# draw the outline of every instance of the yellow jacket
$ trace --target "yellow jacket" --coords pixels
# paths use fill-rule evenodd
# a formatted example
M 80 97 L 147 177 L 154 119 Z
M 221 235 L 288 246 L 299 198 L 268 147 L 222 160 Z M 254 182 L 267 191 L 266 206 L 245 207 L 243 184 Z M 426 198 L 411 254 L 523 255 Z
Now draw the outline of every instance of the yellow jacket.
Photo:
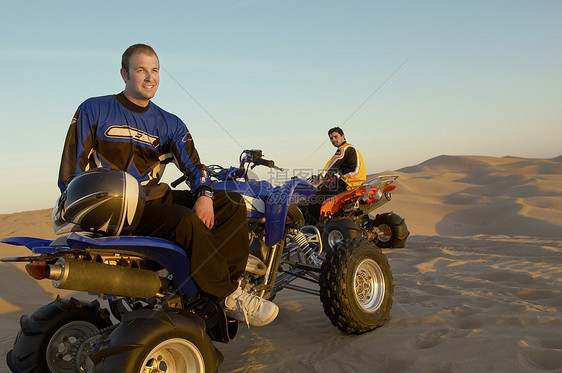
M 335 154 L 327 163 L 320 176 L 325 180 L 328 180 L 338 174 L 340 179 L 344 181 L 348 185 L 348 189 L 352 189 L 357 187 L 366 180 L 366 173 L 363 158 L 359 151 L 352 145 L 346 142 L 338 147 Z

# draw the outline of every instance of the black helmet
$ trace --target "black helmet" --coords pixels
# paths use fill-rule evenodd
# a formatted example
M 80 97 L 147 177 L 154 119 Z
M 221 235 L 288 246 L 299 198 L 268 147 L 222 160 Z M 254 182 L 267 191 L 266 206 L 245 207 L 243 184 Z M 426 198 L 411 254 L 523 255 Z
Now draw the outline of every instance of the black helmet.
M 53 224 L 56 234 L 60 234 L 75 231 L 86 231 L 103 233 L 109 235 L 130 234 L 138 225 L 144 208 L 145 194 L 144 190 L 133 176 L 123 171 L 98 168 L 83 173 L 72 179 L 67 188 L 59 198 L 53 211 Z

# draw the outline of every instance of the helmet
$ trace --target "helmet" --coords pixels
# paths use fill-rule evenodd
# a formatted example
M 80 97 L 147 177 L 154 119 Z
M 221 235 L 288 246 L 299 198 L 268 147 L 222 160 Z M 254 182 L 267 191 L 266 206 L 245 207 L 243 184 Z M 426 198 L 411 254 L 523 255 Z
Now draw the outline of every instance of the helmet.
M 145 192 L 136 179 L 125 171 L 97 168 L 85 172 L 72 179 L 67 188 L 57 200 L 52 217 L 55 234 L 61 234 L 76 231 L 87 231 L 101 233 L 108 235 L 130 234 L 137 226 L 144 210 Z

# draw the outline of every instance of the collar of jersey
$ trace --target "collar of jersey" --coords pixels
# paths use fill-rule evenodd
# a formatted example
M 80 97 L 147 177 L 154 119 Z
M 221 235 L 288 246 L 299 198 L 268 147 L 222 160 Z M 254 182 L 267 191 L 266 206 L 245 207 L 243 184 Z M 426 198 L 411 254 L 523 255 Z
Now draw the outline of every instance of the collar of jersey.
M 116 95 L 115 96 L 118 102 L 126 108 L 131 111 L 139 113 L 143 113 L 147 112 L 150 108 L 150 101 L 149 103 L 146 107 L 142 107 L 135 104 L 128 99 L 126 97 L 122 91 L 121 93 L 120 93 Z

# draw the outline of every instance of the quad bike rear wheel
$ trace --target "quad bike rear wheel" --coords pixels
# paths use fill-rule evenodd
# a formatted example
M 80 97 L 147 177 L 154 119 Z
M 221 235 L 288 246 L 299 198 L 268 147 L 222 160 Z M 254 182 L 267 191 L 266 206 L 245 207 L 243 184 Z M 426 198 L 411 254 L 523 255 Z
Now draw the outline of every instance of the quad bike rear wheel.
M 57 296 L 56 300 L 38 309 L 31 316 L 23 315 L 20 320 L 21 329 L 16 337 L 13 348 L 7 355 L 7 363 L 10 369 L 14 372 L 45 373 L 74 373 L 74 363 L 72 359 L 72 353 L 75 346 L 81 339 L 112 325 L 108 311 L 100 308 L 99 302 L 95 300 L 89 303 L 83 302 L 73 298 L 64 300 Z
M 392 273 L 386 257 L 374 244 L 364 239 L 355 239 L 350 241 L 344 241 L 337 245 L 335 250 L 327 253 L 326 260 L 322 263 L 320 278 L 320 297 L 325 312 L 332 324 L 342 331 L 349 334 L 358 334 L 370 331 L 384 324 L 389 316 L 393 301 L 394 287 Z
M 362 233 L 361 230 L 352 219 L 346 218 L 340 218 L 328 222 L 323 229 L 322 238 L 322 243 L 325 250 L 330 251 L 334 249 L 337 244 L 343 241 L 362 237 Z
M 407 237 L 410 235 L 406 225 L 405 219 L 394 213 L 385 213 L 383 214 L 378 214 L 374 220 L 368 223 L 372 227 L 377 227 L 380 233 L 377 237 L 376 243 L 378 247 L 385 248 L 401 248 L 405 247 Z
M 94 364 L 94 373 L 120 372 L 135 373 L 143 373 L 147 372 L 156 373 L 217 372 L 219 361 L 216 350 L 205 330 L 205 322 L 199 317 L 195 315 L 184 315 L 172 312 L 145 310 L 137 310 L 122 315 L 123 321 L 107 338 L 104 345 L 97 354 L 91 357 Z

